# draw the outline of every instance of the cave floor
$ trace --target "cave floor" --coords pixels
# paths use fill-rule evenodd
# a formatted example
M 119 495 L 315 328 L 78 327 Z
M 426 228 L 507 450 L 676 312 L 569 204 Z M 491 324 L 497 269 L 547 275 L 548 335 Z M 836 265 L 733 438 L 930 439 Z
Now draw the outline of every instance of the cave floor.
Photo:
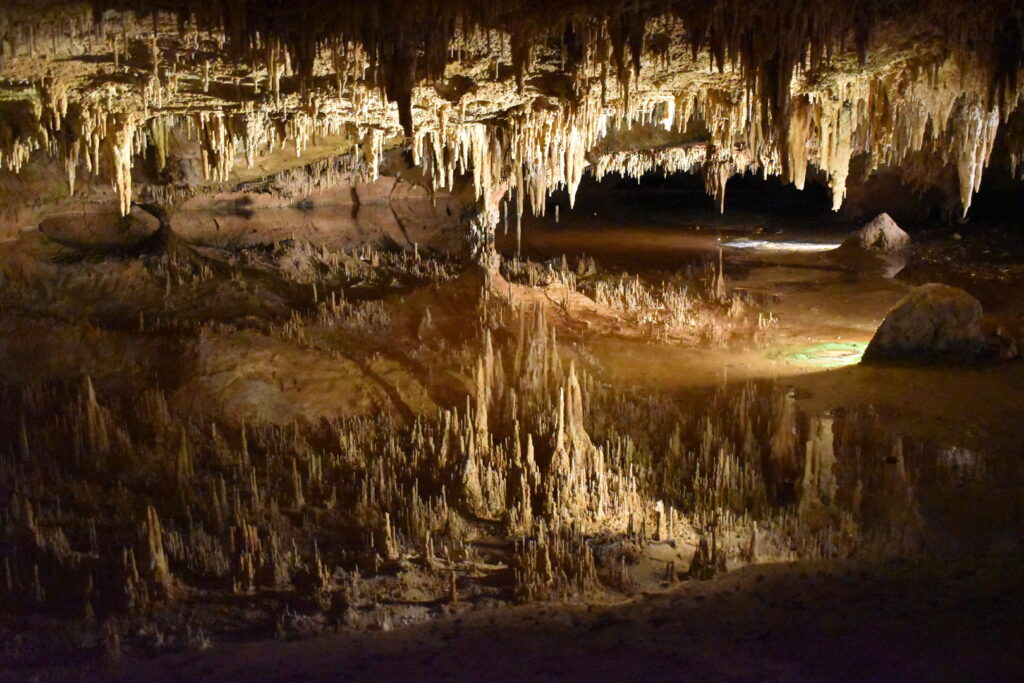
M 479 611 L 387 632 L 364 632 L 282 642 L 216 645 L 212 651 L 145 658 L 132 656 L 117 663 L 76 669 L 42 668 L 35 671 L 35 680 L 275 680 L 343 679 L 348 680 L 700 680 L 715 681 L 1020 680 L 1024 673 L 1024 620 L 1018 606 L 1024 597 L 1024 570 L 1019 557 L 959 558 L 935 562 L 851 563 L 824 561 L 751 566 L 704 582 L 694 582 L 613 605 L 551 604 Z

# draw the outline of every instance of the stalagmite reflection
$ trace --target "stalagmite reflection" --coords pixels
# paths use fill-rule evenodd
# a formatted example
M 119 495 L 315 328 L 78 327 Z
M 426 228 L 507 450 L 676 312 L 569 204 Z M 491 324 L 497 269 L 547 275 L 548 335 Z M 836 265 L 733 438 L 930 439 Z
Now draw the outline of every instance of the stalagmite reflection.
M 542 305 L 510 305 L 495 294 L 480 301 L 505 332 L 501 343 L 484 327 L 475 361 L 473 397 L 463 409 L 443 410 L 404 423 L 388 416 L 280 426 L 244 424 L 224 432 L 203 419 L 178 428 L 167 418 L 167 395 L 150 390 L 139 403 L 105 400 L 86 377 L 84 385 L 38 385 L 2 395 L 12 441 L 3 476 L 17 488 L 12 549 L 4 557 L 9 598 L 56 605 L 78 600 L 96 613 L 127 607 L 131 613 L 191 594 L 201 581 L 237 592 L 272 590 L 290 581 L 351 626 L 379 623 L 387 613 L 422 614 L 431 600 L 444 599 L 454 575 L 461 598 L 480 595 L 530 600 L 618 591 L 640 583 L 656 541 L 675 541 L 678 572 L 694 561 L 686 549 L 707 545 L 721 567 L 800 558 L 885 556 L 926 548 L 927 517 L 916 494 L 920 468 L 949 467 L 949 452 L 915 441 L 911 465 L 903 442 L 869 409 L 807 416 L 795 407 L 793 392 L 773 383 L 747 383 L 715 390 L 696 410 L 666 397 L 601 385 L 564 358 Z M 321 302 L 318 325 L 333 326 L 337 308 Z M 414 574 L 425 603 L 403 603 Z M 138 474 L 114 484 L 102 474 L 114 468 Z M 133 509 L 147 499 L 145 519 L 132 529 Z M 66 517 L 67 505 L 92 507 L 91 515 Z M 350 524 L 365 530 L 361 535 L 336 535 Z M 78 593 L 87 577 L 97 590 Z

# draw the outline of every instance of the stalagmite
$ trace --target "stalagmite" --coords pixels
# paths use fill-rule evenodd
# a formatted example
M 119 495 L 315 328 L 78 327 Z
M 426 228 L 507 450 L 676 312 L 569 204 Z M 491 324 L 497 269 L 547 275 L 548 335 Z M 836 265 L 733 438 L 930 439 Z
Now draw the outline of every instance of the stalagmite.
M 194 470 L 186 432 L 183 426 L 179 433 L 179 442 L 178 453 L 176 461 L 176 473 L 179 489 L 183 489 L 187 486 L 189 481 L 194 474 Z
M 836 461 L 834 450 L 833 419 L 828 414 L 814 417 L 810 426 L 811 438 L 805 445 L 804 468 L 801 486 L 801 507 L 805 509 L 814 504 L 830 505 L 834 501 L 837 487 L 834 472 Z

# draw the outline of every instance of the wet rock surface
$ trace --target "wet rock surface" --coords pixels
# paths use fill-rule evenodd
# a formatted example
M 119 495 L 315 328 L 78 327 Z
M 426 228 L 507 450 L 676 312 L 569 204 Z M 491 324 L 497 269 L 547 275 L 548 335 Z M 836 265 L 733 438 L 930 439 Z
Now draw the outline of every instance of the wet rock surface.
M 981 330 L 982 306 L 978 301 L 963 290 L 937 283 L 930 283 L 917 288 L 889 312 L 870 343 L 864 355 L 864 361 L 924 358 L 968 359 L 985 357 L 993 352 L 992 346 Z
M 192 242 L 211 246 L 234 247 L 268 244 L 288 239 L 314 242 L 340 249 L 351 249 L 365 244 L 381 248 L 399 248 L 407 251 L 430 250 L 442 253 L 457 251 L 461 242 L 460 216 L 464 208 L 458 197 L 446 191 L 430 194 L 421 187 L 385 175 L 371 183 L 342 183 L 329 190 L 323 190 L 284 199 L 261 194 L 237 192 L 196 198 L 184 203 L 171 217 L 171 226 L 176 234 Z

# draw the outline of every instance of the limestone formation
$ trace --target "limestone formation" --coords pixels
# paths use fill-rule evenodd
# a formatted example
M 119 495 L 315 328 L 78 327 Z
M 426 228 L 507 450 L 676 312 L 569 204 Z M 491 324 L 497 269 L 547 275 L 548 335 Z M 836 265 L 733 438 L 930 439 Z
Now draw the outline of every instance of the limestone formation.
M 905 247 L 910 244 L 910 238 L 895 222 L 888 214 L 883 213 L 877 216 L 862 228 L 844 240 L 840 247 L 831 253 L 832 259 L 843 267 L 853 269 L 866 274 L 879 274 L 887 278 L 895 277 L 907 264 L 910 258 Z
M 933 0 L 662 1 L 368 0 L 281 3 L 263 0 L 11 0 L 0 5 L 0 612 L 0 638 L 28 623 L 53 644 L 113 658 L 207 649 L 221 641 L 391 629 L 477 610 L 539 601 L 615 603 L 756 563 L 881 561 L 936 544 L 924 518 L 948 503 L 921 485 L 988 481 L 1003 472 L 980 455 L 918 438 L 882 410 L 806 390 L 819 380 L 853 386 L 885 369 L 785 367 L 777 349 L 838 338 L 833 312 L 791 304 L 820 281 L 836 292 L 864 268 L 901 260 L 909 239 L 885 213 L 827 255 L 786 254 L 783 283 L 761 277 L 761 255 L 736 261 L 715 233 L 749 174 L 819 190 L 826 215 L 878 169 L 965 214 L 991 164 L 1006 164 L 1004 183 L 1016 182 L 1024 165 L 1024 79 L 1019 78 L 1024 20 L 1012 0 L 986 0 L 967 13 Z M 708 226 L 656 231 L 684 244 L 665 268 L 646 250 L 628 254 L 608 235 L 606 252 L 548 253 L 532 237 L 571 234 L 579 209 L 598 198 L 588 178 L 640 177 L 692 173 L 695 189 L 714 198 Z M 989 351 L 977 300 L 944 285 L 925 285 L 889 312 L 864 358 L 979 356 Z M 867 277 L 861 326 L 894 300 L 903 285 Z M 24 639 L 12 639 L 3 656 L 33 656 Z
M 362 2 L 320 9 L 312 31 L 311 16 L 251 3 L 241 10 L 228 1 L 184 8 L 170 2 L 96 2 L 8 4 L 0 13 L 4 50 L 0 72 L 6 79 L 0 123 L 0 166 L 15 172 L 43 154 L 65 165 L 66 193 L 74 195 L 87 175 L 107 180 L 123 215 L 134 197 L 182 200 L 198 192 L 342 155 L 352 160 L 354 178 L 376 180 L 388 149 L 406 147 L 430 191 L 452 188 L 455 174 L 472 174 L 477 197 L 489 211 L 511 192 L 521 215 L 528 197 L 532 211 L 543 215 L 548 194 L 565 189 L 572 204 L 583 173 L 699 170 L 722 208 L 729 176 L 750 172 L 780 176 L 802 188 L 809 165 L 819 168 L 832 190 L 834 209 L 843 204 L 852 156 L 866 154 L 872 167 L 893 167 L 923 187 L 932 181 L 907 161 L 918 151 L 957 169 L 956 194 L 965 213 L 989 163 L 1001 123 L 1014 119 L 1022 81 L 1014 76 L 1022 59 L 1011 38 L 1021 19 L 998 0 L 982 3 L 969 23 L 930 0 L 906 3 L 897 11 L 875 0 L 838 11 L 828 2 L 787 2 L 750 11 L 733 0 L 698 9 L 681 0 L 660 5 L 595 2 L 581 12 L 557 4 L 525 9 L 521 2 Z M 1012 159 L 1018 126 L 1007 126 Z M 400 16 L 402 31 L 387 28 Z
M 981 329 L 982 307 L 976 299 L 963 290 L 937 283 L 932 283 L 916 288 L 887 314 L 872 339 L 863 357 L 866 362 L 889 359 L 972 358 L 985 357 L 995 349 Z
M 854 250 L 874 251 L 882 253 L 891 253 L 901 249 L 910 243 L 910 237 L 895 222 L 888 214 L 882 213 L 874 218 L 862 228 L 845 240 L 842 245 L 843 249 Z

